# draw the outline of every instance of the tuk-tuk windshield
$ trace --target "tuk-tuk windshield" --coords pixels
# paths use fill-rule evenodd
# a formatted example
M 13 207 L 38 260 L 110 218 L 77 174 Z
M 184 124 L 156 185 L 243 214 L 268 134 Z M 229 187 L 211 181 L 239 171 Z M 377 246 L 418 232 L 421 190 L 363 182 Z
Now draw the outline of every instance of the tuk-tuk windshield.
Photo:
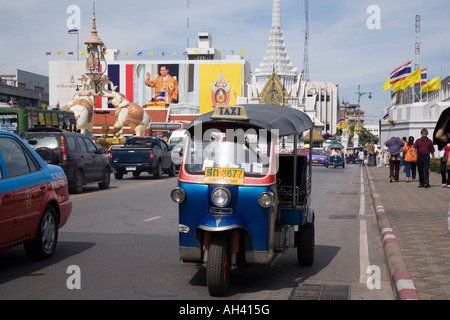
M 269 167 L 270 145 L 270 138 L 267 137 L 266 130 L 261 130 L 264 134 L 259 134 L 256 130 L 250 129 L 244 133 L 243 130 L 234 131 L 229 129 L 225 132 L 214 129 L 210 132 L 204 132 L 202 139 L 193 138 L 188 140 L 186 150 L 190 150 L 185 159 L 185 168 L 188 173 L 195 174 L 204 174 L 206 168 L 235 168 L 244 169 L 244 176 L 263 176 L 267 175 Z

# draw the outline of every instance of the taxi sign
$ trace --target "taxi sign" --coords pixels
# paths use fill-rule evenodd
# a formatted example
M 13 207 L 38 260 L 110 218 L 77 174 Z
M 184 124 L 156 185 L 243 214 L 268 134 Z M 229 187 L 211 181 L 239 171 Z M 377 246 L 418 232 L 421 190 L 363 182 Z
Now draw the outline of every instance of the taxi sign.
M 242 106 L 217 106 L 212 116 L 210 117 L 213 119 L 219 119 L 238 120 L 247 120 L 249 119 L 246 111 L 244 107 Z
M 240 168 L 216 168 L 205 168 L 204 183 L 211 184 L 221 184 L 240 185 L 244 185 L 244 169 Z

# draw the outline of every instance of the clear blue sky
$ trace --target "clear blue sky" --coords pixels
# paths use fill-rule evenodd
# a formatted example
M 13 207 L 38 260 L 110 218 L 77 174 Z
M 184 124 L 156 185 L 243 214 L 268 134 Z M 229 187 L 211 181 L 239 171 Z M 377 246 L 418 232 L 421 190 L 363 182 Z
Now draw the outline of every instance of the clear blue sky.
M 361 86 L 361 92 L 372 92 L 372 100 L 367 95 L 361 96 L 361 104 L 367 115 L 366 121 L 370 123 L 379 118 L 381 109 L 389 105 L 390 101 L 389 89 L 386 93 L 380 89 L 392 70 L 410 60 L 414 63 L 415 17 L 418 13 L 421 17 L 421 50 L 420 63 L 422 68 L 428 68 L 428 79 L 450 74 L 450 18 L 450 2 L 446 0 L 423 1 L 369 0 L 310 0 L 309 9 L 310 31 L 309 54 L 310 79 L 320 81 L 331 81 L 339 86 L 339 96 L 353 103 L 357 102 L 356 90 Z M 151 1 L 145 0 L 96 0 L 97 31 L 107 47 L 121 50 L 119 59 L 183 59 L 188 37 L 190 47 L 197 46 L 197 32 L 208 32 L 212 34 L 214 47 L 226 54 L 245 50 L 244 56 L 251 64 L 252 70 L 258 67 L 265 53 L 271 24 L 272 0 L 231 0 L 225 1 L 191 0 L 189 6 L 189 34 L 187 30 L 188 0 Z M 76 59 L 76 55 L 70 56 L 66 53 L 77 50 L 77 36 L 68 34 L 67 21 L 70 16 L 66 9 L 71 5 L 77 5 L 81 9 L 80 50 L 85 48 L 84 42 L 89 36 L 91 30 L 93 1 L 89 0 L 16 0 L 0 0 L 2 15 L 0 22 L 0 74 L 13 74 L 19 69 L 48 76 L 48 60 Z M 304 0 L 281 0 L 281 19 L 287 53 L 293 65 L 302 71 L 303 61 L 305 21 Z M 366 12 L 371 4 L 380 8 L 380 29 L 369 29 L 366 22 L 374 14 Z M 52 51 L 52 56 L 44 55 L 46 51 Z M 143 52 L 143 57 L 136 57 L 139 51 Z M 164 58 L 160 55 L 164 50 L 167 54 Z M 56 55 L 58 51 L 64 52 L 62 56 Z M 155 55 L 149 56 L 148 51 L 153 51 Z M 130 56 L 124 56 L 127 51 L 131 52 Z M 176 50 L 176 56 L 171 55 Z

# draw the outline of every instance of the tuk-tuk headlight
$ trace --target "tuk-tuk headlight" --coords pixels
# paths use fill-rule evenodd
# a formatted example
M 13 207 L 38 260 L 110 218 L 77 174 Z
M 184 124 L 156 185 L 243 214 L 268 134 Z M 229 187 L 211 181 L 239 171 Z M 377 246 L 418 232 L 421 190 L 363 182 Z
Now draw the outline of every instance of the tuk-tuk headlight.
M 260 194 L 258 198 L 258 201 L 261 206 L 267 208 L 272 206 L 274 201 L 274 197 L 272 192 L 269 192 L 265 191 Z
M 185 191 L 181 188 L 179 187 L 177 187 L 171 191 L 171 197 L 174 202 L 179 203 L 183 202 L 186 196 L 186 195 Z
M 211 199 L 214 205 L 218 207 L 223 207 L 227 205 L 230 202 L 231 198 L 231 194 L 229 190 L 225 188 L 221 187 L 218 187 L 213 190 L 211 195 Z

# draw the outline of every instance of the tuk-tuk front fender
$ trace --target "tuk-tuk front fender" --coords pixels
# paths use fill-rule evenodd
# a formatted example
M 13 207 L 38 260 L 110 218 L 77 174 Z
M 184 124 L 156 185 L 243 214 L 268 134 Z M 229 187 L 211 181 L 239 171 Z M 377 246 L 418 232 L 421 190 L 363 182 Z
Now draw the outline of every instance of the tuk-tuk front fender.
M 251 238 L 250 232 L 245 222 L 239 217 L 235 215 L 215 215 L 211 214 L 202 218 L 202 219 L 197 226 L 197 228 L 205 231 L 214 232 L 218 232 L 230 230 L 235 229 L 241 229 L 245 230 L 250 237 Z

